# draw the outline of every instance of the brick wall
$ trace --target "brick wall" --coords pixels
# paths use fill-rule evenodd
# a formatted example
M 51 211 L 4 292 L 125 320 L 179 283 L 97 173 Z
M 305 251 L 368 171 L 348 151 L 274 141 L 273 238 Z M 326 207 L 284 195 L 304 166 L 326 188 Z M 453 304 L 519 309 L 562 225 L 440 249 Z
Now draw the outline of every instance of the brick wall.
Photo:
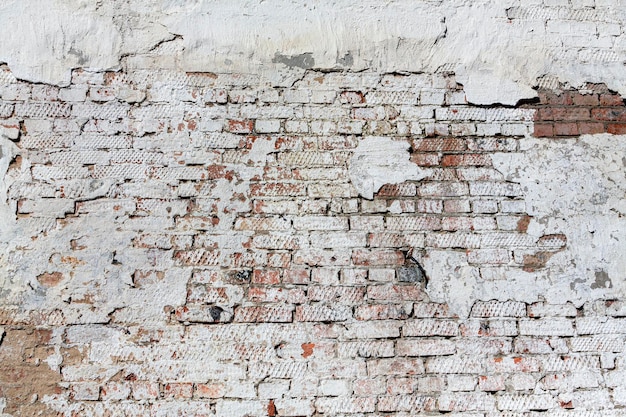
M 491 299 L 489 292 L 472 301 L 468 316 L 433 298 L 429 286 L 436 278 L 425 265 L 434 250 L 460 256 L 481 282 L 493 282 L 495 275 L 541 274 L 568 245 L 567 230 L 529 231 L 535 216 L 526 203 L 527 190 L 494 167 L 493 158 L 529 152 L 524 140 L 532 135 L 548 142 L 587 133 L 624 133 L 623 99 L 599 84 L 583 89 L 540 90 L 538 101 L 517 106 L 472 106 L 452 73 L 394 74 L 307 71 L 292 87 L 277 87 L 257 76 L 148 70 L 117 72 L 73 71 L 71 85 L 62 88 L 19 81 L 5 67 L 0 78 L 0 121 L 4 137 L 3 154 L 11 153 L 4 177 L 10 236 L 3 257 L 5 287 L 0 315 L 0 407 L 7 415 L 120 416 L 405 416 L 417 414 L 467 416 L 626 416 L 625 300 L 597 297 L 582 303 Z M 386 137 L 406 144 L 411 162 L 423 169 L 426 178 L 385 185 L 370 199 L 363 198 L 350 180 L 350 161 L 360 142 L 369 137 Z

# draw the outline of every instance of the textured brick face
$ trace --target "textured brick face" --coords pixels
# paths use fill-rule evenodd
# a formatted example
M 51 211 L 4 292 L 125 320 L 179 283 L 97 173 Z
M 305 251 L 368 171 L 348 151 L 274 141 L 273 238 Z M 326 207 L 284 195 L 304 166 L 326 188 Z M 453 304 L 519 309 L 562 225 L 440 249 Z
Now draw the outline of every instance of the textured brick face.
M 424 269 L 437 252 L 461 258 L 463 267 L 450 267 L 449 274 L 461 271 L 478 286 L 498 288 L 498 281 L 530 272 L 541 274 L 569 245 L 565 231 L 539 227 L 525 199 L 528 190 L 505 176 L 496 164 L 504 156 L 528 152 L 523 139 L 571 137 L 589 133 L 623 133 L 626 112 L 620 97 L 599 84 L 584 90 L 539 91 L 539 102 L 509 108 L 466 104 L 462 87 L 452 74 L 307 73 L 291 87 L 273 87 L 241 74 L 190 73 L 150 70 L 100 73 L 76 70 L 68 87 L 46 87 L 13 80 L 5 67 L 0 112 L 4 141 L 14 149 L 5 177 L 14 240 L 6 245 L 8 286 L 0 309 L 0 400 L 0 411 L 16 415 L 154 415 L 283 416 L 316 415 L 403 416 L 419 413 L 483 416 L 541 414 L 556 415 L 574 408 L 584 415 L 619 415 L 624 399 L 624 337 L 626 330 L 624 300 L 589 302 L 577 308 L 573 303 L 490 299 L 488 291 L 467 308 L 467 317 L 432 294 L 433 277 Z M 425 170 L 425 178 L 384 185 L 365 200 L 349 178 L 353 155 L 364 139 L 385 136 L 406 145 L 407 160 Z M 596 271 L 596 289 L 613 286 L 608 276 Z
M 619 94 L 609 91 L 605 86 L 590 84 L 584 91 L 570 90 L 561 91 L 549 90 L 539 90 L 539 103 L 528 107 L 536 109 L 534 130 L 533 134 L 538 137 L 571 137 L 586 134 L 596 134 L 600 133 L 621 134 L 626 133 L 626 107 L 623 100 Z

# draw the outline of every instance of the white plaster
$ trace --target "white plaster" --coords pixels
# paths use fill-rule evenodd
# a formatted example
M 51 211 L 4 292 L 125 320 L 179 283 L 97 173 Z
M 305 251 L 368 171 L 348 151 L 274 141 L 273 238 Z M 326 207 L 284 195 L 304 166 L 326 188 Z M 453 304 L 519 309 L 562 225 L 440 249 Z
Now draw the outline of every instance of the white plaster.
M 83 0 L 75 1 L 54 0 L 50 1 L 37 0 L 31 1 L 7 0 L 0 5 L 0 23 L 3 47 L 0 53 L 0 61 L 8 63 L 15 76 L 30 81 L 69 85 L 71 68 L 80 68 L 107 69 L 118 67 L 120 58 L 122 38 L 119 31 L 113 22 L 112 15 L 98 8 L 97 2 Z
M 19 154 L 19 150 L 15 144 L 0 131 L 0 242 L 4 242 L 7 241 L 15 227 L 15 219 L 7 202 L 7 191 L 11 181 L 11 179 L 6 177 L 7 171 L 10 164 L 15 155 Z
M 373 195 L 385 184 L 395 184 L 410 180 L 420 180 L 427 176 L 426 172 L 410 161 L 409 143 L 401 140 L 395 140 L 385 137 L 367 137 L 360 141 L 354 152 L 349 164 L 349 176 L 352 183 L 360 195 L 367 199 L 373 199 Z
M 171 251 L 161 251 L 155 260 L 151 252 L 133 247 L 131 240 L 136 234 L 124 226 L 129 214 L 104 210 L 65 219 L 62 226 L 52 219 L 52 227 L 42 236 L 39 222 L 15 221 L 15 208 L 6 204 L 6 187 L 0 187 L 0 196 L 5 204 L 0 205 L 0 254 L 0 295 L 4 306 L 19 306 L 19 314 L 26 314 L 30 311 L 48 311 L 61 310 L 67 323 L 106 323 L 115 315 L 115 319 L 127 322 L 155 323 L 164 321 L 164 307 L 184 305 L 186 299 L 188 278 L 183 274 L 191 274 L 191 269 L 175 269 Z M 259 137 L 241 161 L 228 167 L 237 174 L 235 181 L 219 180 L 213 192 L 219 196 L 247 195 L 251 179 L 262 174 L 269 155 L 275 151 L 275 138 Z M 219 237 L 222 260 L 227 259 L 232 253 L 241 252 L 248 237 L 245 232 L 232 232 L 232 226 L 237 216 L 250 210 L 249 202 L 240 202 L 236 199 L 220 198 L 218 204 L 219 229 L 230 233 Z M 162 280 L 141 288 L 134 288 L 131 278 L 135 270 L 152 269 L 165 271 Z M 62 273 L 64 278 L 56 287 L 43 288 L 35 278 L 45 271 Z M 5 140 L 2 144 L 3 156 L 0 160 L 0 172 L 6 172 L 15 144 Z M 102 198 L 112 184 L 104 179 L 102 186 L 87 198 Z M 81 250 L 68 253 L 68 246 L 71 239 L 80 239 Z M 22 172 L 29 172 L 30 162 L 25 154 L 22 163 Z M 46 254 L 47 258 L 34 263 L 32 254 Z M 90 297 L 94 303 L 70 302 Z M 0 183 L 15 180 L 2 176 Z M 54 366 L 54 358 L 50 357 L 50 366 Z
M 494 154 L 492 158 L 495 167 L 505 175 L 505 179 L 522 184 L 529 216 L 533 216 L 527 232 L 536 238 L 548 234 L 563 233 L 568 239 L 564 250 L 552 256 L 544 269 L 533 272 L 525 272 L 519 268 L 500 267 L 491 269 L 489 280 L 478 279 L 476 274 L 468 265 L 463 255 L 455 252 L 433 251 L 424 258 L 424 267 L 429 278 L 427 292 L 433 300 L 450 303 L 451 308 L 462 316 L 467 316 L 473 300 L 513 300 L 531 302 L 543 299 L 550 303 L 560 304 L 570 301 L 579 306 L 588 301 L 599 299 L 620 299 L 626 297 L 626 259 L 623 255 L 626 251 L 626 137 L 602 134 L 585 136 L 568 140 L 547 140 L 527 138 L 522 145 L 526 152 Z
M 352 2 L 348 0 L 303 4 L 286 0 L 269 2 L 260 0 L 218 0 L 213 2 L 164 0 L 155 3 L 141 0 L 113 3 L 63 0 L 26 2 L 14 0 L 0 4 L 0 25 L 3 29 L 3 46 L 0 56 L 19 78 L 56 84 L 68 84 L 70 68 L 80 67 L 97 69 L 116 68 L 124 65 L 123 58 L 145 53 L 160 43 L 181 35 L 183 48 L 158 50 L 163 59 L 127 61 L 132 69 L 149 62 L 152 69 L 179 67 L 184 70 L 260 74 L 275 85 L 293 82 L 306 68 L 359 70 L 368 69 L 379 72 L 404 71 L 454 71 L 462 77 L 470 101 L 479 104 L 497 103 L 510 104 L 532 96 L 530 88 L 537 84 L 537 78 L 547 74 L 574 85 L 590 82 L 604 82 L 610 87 L 626 95 L 626 76 L 622 63 L 626 58 L 626 36 L 622 34 L 621 25 L 626 19 L 626 8 L 612 2 L 591 8 L 549 7 L 508 0 L 477 2 L 442 2 L 402 0 Z
M 479 276 L 478 270 L 468 265 L 464 252 L 440 251 L 432 251 L 422 258 L 422 265 L 429 279 L 426 289 L 430 299 L 434 302 L 448 303 L 451 310 L 461 317 L 467 317 L 473 304 L 477 298 L 480 290 L 478 282 Z
M 471 72 L 463 71 L 456 76 L 457 81 L 463 85 L 468 103 L 480 105 L 499 103 L 506 105 L 516 105 L 519 100 L 533 98 L 537 96 L 537 92 L 527 85 L 524 85 L 520 83 L 500 76 L 491 71 L 481 71 Z
M 0 398 L 0 417 L 11 417 L 11 415 L 4 413 L 3 412 L 6 407 L 6 398 Z

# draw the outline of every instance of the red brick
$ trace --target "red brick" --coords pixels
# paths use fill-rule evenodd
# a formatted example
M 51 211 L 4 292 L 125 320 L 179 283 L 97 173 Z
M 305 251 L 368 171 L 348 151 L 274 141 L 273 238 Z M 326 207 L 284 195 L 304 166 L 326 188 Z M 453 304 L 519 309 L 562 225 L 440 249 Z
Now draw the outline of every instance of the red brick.
M 283 271 L 283 280 L 285 283 L 298 284 L 305 284 L 309 283 L 310 279 L 310 269 L 291 269 Z
M 610 107 L 608 108 L 600 108 L 592 109 L 591 113 L 592 119 L 596 120 L 613 121 L 626 121 L 626 107 Z
M 619 94 L 601 94 L 600 97 L 600 105 L 605 106 L 622 106 L 624 105 L 624 101 L 622 98 Z
M 537 111 L 535 115 L 535 121 L 543 121 L 550 120 L 548 121 L 554 120 L 553 114 L 552 112 L 553 108 L 551 107 L 542 107 L 537 110 Z
M 444 200 L 444 211 L 450 213 L 463 213 L 470 212 L 470 202 L 467 200 Z
M 487 166 L 491 165 L 491 159 L 489 155 L 481 154 L 462 154 L 456 155 L 444 155 L 441 161 L 441 165 L 445 167 L 446 166 Z
M 198 398 L 220 398 L 224 396 L 224 385 L 221 383 L 208 383 L 206 384 L 196 384 L 195 392 L 194 396 Z
M 558 121 L 565 120 L 563 121 L 578 120 L 585 120 L 589 119 L 590 115 L 590 110 L 586 108 L 574 107 L 564 107 L 560 108 L 552 108 L 552 114 L 553 120 Z
M 412 153 L 410 159 L 414 163 L 419 166 L 435 166 L 439 165 L 439 155 L 434 153 Z
M 235 171 L 231 170 L 227 170 L 225 166 L 221 165 L 211 165 L 207 167 L 208 179 L 219 179 L 223 178 L 230 181 L 234 178 Z
M 554 125 L 551 123 L 535 123 L 534 126 L 534 136 L 537 137 L 553 137 L 554 135 Z
M 560 94 L 556 94 L 551 92 L 544 92 L 539 93 L 540 100 L 542 104 L 566 105 L 572 105 L 573 101 L 571 95 L 567 92 L 561 92 Z
M 191 398 L 193 391 L 193 383 L 169 383 L 164 386 L 164 396 L 170 398 L 180 399 L 187 398 Z
M 459 138 L 426 138 L 422 139 L 418 139 L 414 140 L 412 146 L 414 150 L 424 152 L 451 151 L 462 151 L 467 149 L 467 145 L 466 140 Z
M 253 272 L 252 282 L 256 284 L 264 284 L 271 285 L 280 283 L 280 272 L 276 270 L 258 270 L 258 269 Z
M 363 103 L 365 102 L 365 98 L 363 94 L 359 91 L 343 91 L 340 95 L 340 101 L 341 103 L 352 104 L 358 104 Z
M 306 186 L 302 183 L 271 183 L 259 183 L 251 184 L 250 189 L 250 195 L 255 196 L 302 196 L 306 195 Z
M 383 197 L 412 197 L 416 195 L 416 185 L 412 183 L 404 183 L 400 184 L 386 184 L 381 187 L 376 196 Z
M 410 301 L 422 301 L 425 297 L 423 292 L 420 287 L 413 285 L 396 285 L 387 284 L 383 285 L 368 286 L 367 296 L 370 300 L 389 301 L 393 302 Z
M 626 123 L 612 123 L 607 125 L 607 132 L 611 134 L 617 134 L 619 135 L 626 134 Z
M 555 135 L 558 136 L 575 136 L 579 134 L 578 131 L 578 127 L 576 123 L 567 123 L 563 122 L 565 123 L 555 123 L 554 125 Z
M 605 132 L 605 127 L 603 123 L 587 122 L 579 122 L 578 125 L 578 129 L 580 134 L 594 134 L 601 133 Z
M 228 120 L 228 131 L 234 133 L 243 133 L 245 134 L 253 132 L 254 125 L 254 121 L 250 120 Z
M 304 291 L 300 288 L 292 289 L 288 289 L 277 287 L 251 287 L 248 291 L 248 299 L 253 302 L 266 303 L 278 303 L 282 302 L 293 303 L 302 303 L 306 301 L 306 296 Z
M 574 105 L 585 106 L 596 106 L 600 103 L 599 96 L 596 94 L 577 94 L 572 97 Z

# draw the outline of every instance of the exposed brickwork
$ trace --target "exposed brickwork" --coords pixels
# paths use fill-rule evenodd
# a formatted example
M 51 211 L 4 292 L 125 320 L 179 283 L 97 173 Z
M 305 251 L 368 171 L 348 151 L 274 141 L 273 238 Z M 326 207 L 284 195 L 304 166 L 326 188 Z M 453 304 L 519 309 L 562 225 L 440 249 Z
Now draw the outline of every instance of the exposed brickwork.
M 626 106 L 620 95 L 607 89 L 605 85 L 589 84 L 584 90 L 565 89 L 560 91 L 539 89 L 539 104 L 527 106 L 536 110 L 534 130 L 533 134 L 537 137 L 570 137 L 585 134 L 595 134 L 599 133 L 626 134 Z
M 14 80 L 0 86 L 0 123 L 19 151 L 6 172 L 8 203 L 25 239 L 8 253 L 10 278 L 30 288 L 3 303 L 0 318 L 5 333 L 1 343 L 0 398 L 7 398 L 5 412 L 20 415 L 63 415 L 372 416 L 441 415 L 475 416 L 560 415 L 621 415 L 626 404 L 624 387 L 626 316 L 623 300 L 591 302 L 583 306 L 476 299 L 467 318 L 459 318 L 448 305 L 431 300 L 426 292 L 430 280 L 422 265 L 432 251 L 446 251 L 460 257 L 476 275 L 476 285 L 488 285 L 506 275 L 540 271 L 569 244 L 565 233 L 553 230 L 536 234 L 521 185 L 506 179 L 494 165 L 496 155 L 525 152 L 519 142 L 525 137 L 567 137 L 585 133 L 621 133 L 626 111 L 620 97 L 596 85 L 587 92 L 540 92 L 540 104 L 510 108 L 468 105 L 452 74 L 308 73 L 291 87 L 271 87 L 242 75 L 153 71 L 93 73 L 75 70 L 71 85 L 62 88 L 34 85 Z M 360 197 L 349 179 L 350 158 L 363 137 L 386 136 L 406 143 L 413 163 L 427 170 L 426 179 L 382 186 L 371 201 Z

